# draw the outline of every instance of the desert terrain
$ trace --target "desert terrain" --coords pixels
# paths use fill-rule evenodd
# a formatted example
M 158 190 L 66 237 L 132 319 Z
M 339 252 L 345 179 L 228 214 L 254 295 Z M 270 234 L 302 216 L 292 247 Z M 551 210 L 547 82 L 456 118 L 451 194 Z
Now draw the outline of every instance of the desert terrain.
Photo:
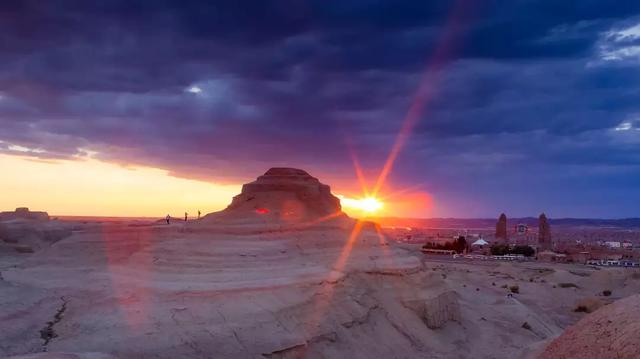
M 566 330 L 600 307 L 640 292 L 640 271 L 627 268 L 597 268 L 573 264 L 468 262 L 426 257 L 414 247 L 389 241 L 374 223 L 354 221 L 340 212 L 328 189 L 302 173 L 279 170 L 247 186 L 225 211 L 206 216 L 200 221 L 125 221 L 91 222 L 15 218 L 3 221 L 0 228 L 0 355 L 4 357 L 137 358 L 535 358 Z

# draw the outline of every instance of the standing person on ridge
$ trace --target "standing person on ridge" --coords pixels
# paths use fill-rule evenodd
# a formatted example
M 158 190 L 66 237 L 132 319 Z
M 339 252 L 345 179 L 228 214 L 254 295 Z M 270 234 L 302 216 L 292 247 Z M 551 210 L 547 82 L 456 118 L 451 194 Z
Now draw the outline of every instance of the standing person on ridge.
M 166 219 L 165 217 L 167 224 L 170 224 L 170 216 L 171 215 L 167 214 Z
M 188 215 L 188 214 L 186 211 L 185 214 L 184 220 L 186 223 Z
M 199 209 L 198 212 L 198 219 L 200 219 L 201 213 Z

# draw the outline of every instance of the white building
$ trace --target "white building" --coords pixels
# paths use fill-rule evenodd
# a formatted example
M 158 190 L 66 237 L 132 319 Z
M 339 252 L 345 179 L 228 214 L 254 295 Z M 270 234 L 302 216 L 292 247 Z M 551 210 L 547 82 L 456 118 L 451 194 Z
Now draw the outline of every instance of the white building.
M 489 244 L 488 242 L 483 239 L 479 239 L 477 240 L 470 245 L 472 246 L 484 246 Z

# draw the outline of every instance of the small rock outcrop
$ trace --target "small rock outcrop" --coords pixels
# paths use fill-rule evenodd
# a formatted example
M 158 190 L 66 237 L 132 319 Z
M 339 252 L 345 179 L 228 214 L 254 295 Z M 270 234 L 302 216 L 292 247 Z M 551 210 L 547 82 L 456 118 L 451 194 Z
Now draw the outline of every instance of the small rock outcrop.
M 46 212 L 33 212 L 26 208 L 18 208 L 14 211 L 0 212 L 0 252 L 15 252 L 23 254 L 33 253 L 42 247 L 47 246 L 71 235 L 72 232 L 70 227 L 56 220 L 51 221 Z
M 258 220 L 262 222 L 275 222 L 292 223 L 308 221 L 333 216 L 338 217 L 345 216 L 341 210 L 340 200 L 332 194 L 329 186 L 321 183 L 317 178 L 313 177 L 303 170 L 291 168 L 271 168 L 255 181 L 243 185 L 241 193 L 233 198 L 232 203 L 223 211 L 209 214 L 203 217 L 203 222 L 233 220 L 237 221 Z
M 19 207 L 14 211 L 0 212 L 0 221 L 22 220 L 45 221 L 49 221 L 49 216 L 47 212 L 37 212 L 39 211 L 34 212 L 25 207 Z
M 428 327 L 431 329 L 438 329 L 444 327 L 445 324 L 450 321 L 460 322 L 461 320 L 460 308 L 458 300 L 458 294 L 454 291 L 447 291 L 433 298 L 426 300 L 425 303 L 423 315 L 423 319 Z

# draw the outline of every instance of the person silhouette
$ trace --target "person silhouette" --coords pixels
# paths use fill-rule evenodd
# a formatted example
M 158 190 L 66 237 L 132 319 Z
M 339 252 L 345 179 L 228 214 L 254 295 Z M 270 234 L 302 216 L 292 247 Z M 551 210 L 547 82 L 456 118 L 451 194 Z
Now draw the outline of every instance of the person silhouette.
M 201 213 L 199 209 L 198 212 L 198 219 L 200 219 Z
M 188 215 L 188 214 L 189 213 L 185 212 L 184 220 L 186 223 Z
M 167 214 L 166 219 L 165 217 L 167 224 L 170 224 L 170 216 L 171 215 Z

